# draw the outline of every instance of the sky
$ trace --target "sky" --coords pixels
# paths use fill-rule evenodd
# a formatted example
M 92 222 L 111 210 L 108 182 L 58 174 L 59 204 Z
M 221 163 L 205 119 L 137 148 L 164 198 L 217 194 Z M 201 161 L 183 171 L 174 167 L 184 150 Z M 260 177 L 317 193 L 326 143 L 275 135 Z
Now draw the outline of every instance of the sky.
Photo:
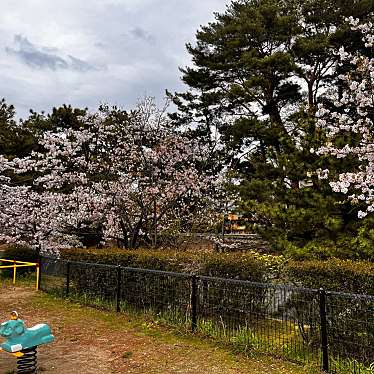
M 202 26 L 214 20 L 213 12 L 224 12 L 227 0 L 18 0 L 1 0 L 0 25 L 0 98 L 5 97 L 8 103 L 16 107 L 18 118 L 26 118 L 30 109 L 48 112 L 55 106 L 70 104 L 75 107 L 87 107 L 93 111 L 101 103 L 107 103 L 129 109 L 134 106 L 139 98 L 146 95 L 155 97 L 158 102 L 162 101 L 166 89 L 173 92 L 185 89 L 180 79 L 181 74 L 177 68 L 192 64 L 185 47 L 186 42 L 194 43 L 196 31 Z

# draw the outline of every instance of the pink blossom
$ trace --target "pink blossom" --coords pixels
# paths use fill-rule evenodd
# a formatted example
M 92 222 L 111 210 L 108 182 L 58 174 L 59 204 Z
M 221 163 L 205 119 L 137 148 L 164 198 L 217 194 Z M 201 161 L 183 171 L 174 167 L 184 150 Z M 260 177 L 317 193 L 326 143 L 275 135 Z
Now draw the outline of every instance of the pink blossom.
M 327 138 L 326 145 L 320 148 L 316 153 L 322 155 L 331 155 L 339 159 L 349 156 L 359 161 L 359 168 L 339 175 L 338 179 L 330 182 L 333 191 L 346 194 L 350 192 L 349 199 L 355 202 L 366 202 L 367 210 L 358 212 L 358 218 L 364 218 L 368 212 L 373 212 L 374 200 L 374 132 L 373 123 L 370 117 L 374 106 L 374 99 L 373 95 L 374 61 L 373 57 L 369 57 L 358 54 L 351 54 L 341 48 L 338 53 L 341 63 L 347 63 L 355 67 L 346 74 L 340 75 L 341 87 L 347 87 L 339 98 L 337 87 L 327 93 L 328 98 L 334 102 L 335 109 L 328 109 L 319 104 L 317 114 L 318 126 L 326 131 Z M 360 32 L 367 48 L 373 49 L 374 31 L 372 23 L 360 24 L 359 20 L 349 17 L 349 21 L 352 29 Z M 348 144 L 338 147 L 335 141 L 336 137 L 345 133 L 355 133 L 359 135 L 359 139 L 354 146 Z M 327 174 L 320 173 L 320 178 L 325 178 Z M 373 56 L 372 50 L 370 56 Z

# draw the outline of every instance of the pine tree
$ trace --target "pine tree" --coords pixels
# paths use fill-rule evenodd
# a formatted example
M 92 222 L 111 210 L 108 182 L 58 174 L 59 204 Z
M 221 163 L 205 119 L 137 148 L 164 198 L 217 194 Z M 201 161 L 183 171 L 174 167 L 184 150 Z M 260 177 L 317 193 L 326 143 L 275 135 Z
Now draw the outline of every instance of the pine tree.
M 345 167 L 327 158 L 322 160 L 310 151 L 319 147 L 325 135 L 315 126 L 316 106 L 326 88 L 337 83 L 336 75 L 332 74 L 337 58 L 334 53 L 343 45 L 349 50 L 365 49 L 358 36 L 350 30 L 346 17 L 352 16 L 364 20 L 369 18 L 374 9 L 374 1 L 344 0 L 248 0 L 231 2 L 224 14 L 215 14 L 215 21 L 203 27 L 196 33 L 196 45 L 188 44 L 187 49 L 193 59 L 193 66 L 181 69 L 183 82 L 191 88 L 187 92 L 170 95 L 180 110 L 171 117 L 183 127 L 190 127 L 191 136 L 205 137 L 207 143 L 211 143 L 216 132 L 224 146 L 220 163 L 227 165 L 234 170 L 241 198 L 241 206 L 256 228 L 280 249 L 300 247 L 314 240 L 327 240 L 337 244 L 343 232 L 352 227 L 353 233 L 356 220 L 352 207 L 339 196 L 332 193 L 328 185 L 316 177 L 315 173 L 322 163 L 328 163 L 330 167 Z

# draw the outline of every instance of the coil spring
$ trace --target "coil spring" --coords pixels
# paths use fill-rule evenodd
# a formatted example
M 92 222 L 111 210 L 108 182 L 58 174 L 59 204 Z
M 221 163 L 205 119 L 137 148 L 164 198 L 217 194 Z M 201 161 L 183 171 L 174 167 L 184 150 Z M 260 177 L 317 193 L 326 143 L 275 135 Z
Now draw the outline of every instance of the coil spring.
M 29 349 L 21 351 L 24 355 L 17 360 L 17 374 L 36 374 L 37 372 L 37 352 L 36 347 L 34 347 Z

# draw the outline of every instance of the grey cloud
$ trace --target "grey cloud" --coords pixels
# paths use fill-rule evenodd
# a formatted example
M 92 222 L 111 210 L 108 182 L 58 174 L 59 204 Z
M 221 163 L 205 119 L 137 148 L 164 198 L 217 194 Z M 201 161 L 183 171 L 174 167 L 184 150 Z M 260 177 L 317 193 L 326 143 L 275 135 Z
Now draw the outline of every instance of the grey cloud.
M 58 52 L 58 48 L 52 47 L 42 47 L 42 49 L 44 52 L 51 53 L 56 53 Z
M 27 39 L 28 38 L 21 35 L 15 35 L 14 39 L 17 49 L 9 47 L 5 47 L 6 52 L 15 56 L 21 60 L 24 63 L 33 68 L 56 70 L 66 69 L 83 72 L 94 70 L 98 70 L 99 68 L 85 61 L 70 55 L 66 58 L 60 56 L 55 52 L 59 52 L 56 48 L 42 47 L 38 47 Z
M 94 45 L 95 47 L 100 48 L 105 48 L 107 45 L 104 43 L 100 42 L 96 42 Z
M 142 28 L 140 27 L 136 27 L 132 29 L 131 28 L 130 33 L 134 38 L 143 40 L 147 42 L 152 42 L 155 40 L 153 36 L 148 32 Z
M 0 14 L 0 86 L 9 103 L 15 104 L 19 117 L 28 117 L 28 107 L 38 111 L 44 110 L 48 112 L 52 106 L 58 106 L 64 103 L 95 109 L 100 102 L 107 102 L 126 107 L 132 107 L 140 96 L 146 94 L 162 98 L 166 88 L 171 92 L 185 90 L 178 67 L 191 64 L 191 60 L 185 49 L 185 42 L 193 42 L 196 31 L 199 26 L 213 20 L 212 11 L 223 11 L 227 0 L 168 0 L 95 0 L 87 1 L 65 0 L 44 0 L 19 2 L 12 0 L 2 0 L 2 10 Z M 59 16 L 51 23 L 50 16 L 56 9 L 58 3 Z M 71 42 L 71 49 L 65 49 Z M 20 63 L 14 63 L 16 58 Z
M 70 59 L 70 63 L 69 65 L 71 69 L 84 72 L 92 70 L 100 70 L 100 68 L 85 61 L 77 58 L 71 55 L 69 55 L 68 58 Z

